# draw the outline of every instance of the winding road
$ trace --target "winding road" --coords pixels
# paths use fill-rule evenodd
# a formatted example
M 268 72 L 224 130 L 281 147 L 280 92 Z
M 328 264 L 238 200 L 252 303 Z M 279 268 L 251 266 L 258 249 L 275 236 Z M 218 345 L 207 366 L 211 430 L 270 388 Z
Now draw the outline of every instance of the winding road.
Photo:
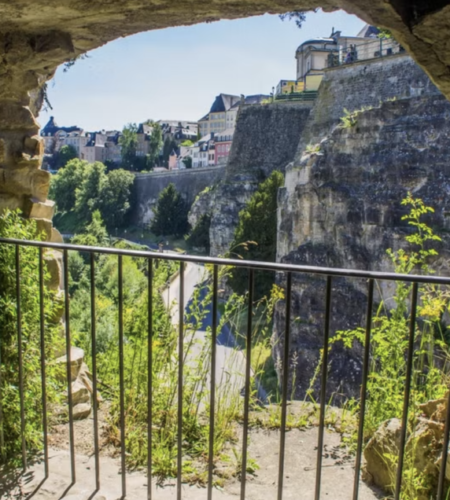
M 240 349 L 236 340 L 228 325 L 224 325 L 217 334 L 216 351 L 216 390 L 219 394 L 226 394 L 228 399 L 242 395 L 245 384 L 245 370 L 246 364 L 245 353 Z M 207 272 L 203 266 L 191 263 L 186 263 L 184 271 L 184 300 L 183 309 L 185 313 L 189 313 L 195 289 L 200 288 L 200 301 L 204 299 L 207 293 L 206 284 L 208 277 Z M 163 300 L 170 313 L 173 325 L 178 327 L 179 317 L 180 276 L 178 275 L 162 293 Z M 207 329 L 212 326 L 212 304 L 206 313 L 199 330 L 194 333 L 194 338 L 187 357 L 187 363 L 192 362 L 200 351 L 202 346 L 207 340 Z M 265 391 L 258 383 L 258 398 L 264 402 L 267 396 Z M 220 324 L 220 313 L 218 312 L 217 324 Z M 193 338 L 188 335 L 189 343 Z M 210 379 L 208 375 L 208 385 Z

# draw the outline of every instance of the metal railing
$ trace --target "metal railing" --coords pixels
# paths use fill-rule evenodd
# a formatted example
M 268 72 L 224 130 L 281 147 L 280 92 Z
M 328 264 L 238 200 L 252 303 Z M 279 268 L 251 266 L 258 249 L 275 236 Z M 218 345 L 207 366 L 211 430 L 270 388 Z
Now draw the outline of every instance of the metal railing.
M 406 53 L 404 48 L 392 38 L 373 38 L 372 40 L 362 43 L 349 44 L 349 46 L 329 53 L 327 60 L 327 67 L 329 68 L 364 61 L 368 61 L 380 58 L 393 56 L 397 54 Z
M 328 352 L 331 336 L 330 325 L 333 280 L 337 278 L 353 278 L 367 280 L 367 298 L 362 378 L 354 479 L 352 498 L 358 500 L 364 441 L 363 433 L 366 408 L 371 336 L 374 302 L 374 286 L 377 281 L 404 282 L 412 284 L 407 361 L 399 451 L 394 498 L 399 500 L 401 492 L 410 398 L 417 309 L 419 298 L 419 284 L 450 285 L 450 277 L 406 275 L 391 273 L 227 259 L 112 248 L 107 248 L 0 238 L 0 245 L 9 245 L 15 248 L 16 303 L 17 311 L 17 337 L 19 356 L 18 369 L 22 442 L 22 460 L 24 471 L 29 466 L 24 431 L 27 417 L 24 407 L 23 361 L 21 357 L 22 327 L 20 278 L 21 274 L 21 246 L 38 248 L 40 309 L 42 394 L 45 476 L 49 474 L 48 432 L 46 398 L 46 364 L 44 342 L 44 249 L 61 250 L 63 257 L 65 328 L 69 430 L 69 443 L 72 485 L 76 482 L 74 421 L 72 409 L 71 364 L 71 334 L 68 259 L 69 251 L 85 252 L 90 255 L 91 325 L 92 357 L 94 444 L 96 489 L 100 489 L 99 433 L 97 407 L 98 385 L 96 355 L 95 255 L 112 255 L 117 257 L 118 275 L 118 288 L 120 408 L 120 449 L 122 498 L 126 497 L 127 487 L 125 435 L 127 435 L 124 396 L 124 375 L 123 356 L 124 342 L 123 303 L 124 299 L 123 274 L 123 260 L 124 256 L 147 259 L 148 283 L 148 335 L 151 339 L 153 328 L 153 276 L 154 262 L 162 260 L 179 262 L 180 282 L 179 304 L 184 304 L 184 270 L 187 263 L 206 264 L 212 267 L 212 336 L 210 390 L 209 445 L 207 499 L 211 500 L 213 491 L 213 462 L 215 414 L 217 317 L 218 305 L 219 267 L 227 266 L 247 269 L 249 274 L 248 287 L 249 293 L 246 337 L 247 341 L 242 435 L 241 500 L 246 499 L 247 464 L 252 346 L 253 291 L 256 272 L 267 271 L 285 274 L 285 314 L 283 367 L 288 367 L 292 317 L 291 312 L 293 277 L 300 275 L 311 275 L 326 278 L 323 341 L 324 357 L 321 372 L 316 481 L 314 499 L 319 500 L 321 496 L 322 464 L 324 449 L 325 414 L 327 403 Z M 288 393 L 288 376 L 283 376 L 281 387 L 281 425 L 278 471 L 277 500 L 283 499 Z M 178 366 L 177 500 L 182 499 L 182 463 L 183 373 L 184 367 L 181 359 Z M 147 469 L 148 499 L 152 497 L 152 342 L 148 342 L 148 454 Z M 444 500 L 445 473 L 449 440 L 450 408 L 450 395 L 449 391 L 437 496 L 437 500 Z M 178 350 L 183 351 L 184 309 L 179 307 Z
M 311 102 L 315 101 L 318 95 L 318 91 L 312 90 L 313 91 L 294 92 L 283 94 L 279 94 L 275 96 L 275 102 L 293 101 L 302 102 Z

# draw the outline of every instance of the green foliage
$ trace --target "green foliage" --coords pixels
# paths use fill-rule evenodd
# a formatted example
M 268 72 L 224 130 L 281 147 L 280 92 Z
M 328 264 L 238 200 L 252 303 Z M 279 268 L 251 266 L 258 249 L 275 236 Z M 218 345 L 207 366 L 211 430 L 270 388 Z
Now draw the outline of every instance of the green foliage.
M 100 195 L 107 180 L 106 169 L 105 165 L 99 162 L 95 162 L 86 166 L 81 184 L 77 187 L 75 192 L 76 194 L 75 211 L 80 220 L 88 221 L 94 211 L 100 208 Z
M 0 458 L 2 462 L 8 462 L 17 457 L 21 449 L 21 421 L 20 417 L 19 364 L 16 295 L 15 249 L 13 245 L 0 245 L 0 333 L 0 402 L 2 418 L 0 422 Z M 22 317 L 21 323 L 22 335 L 21 349 L 23 372 L 24 408 L 26 417 L 25 428 L 25 439 L 28 452 L 42 450 L 42 400 L 40 366 L 41 361 L 40 346 L 41 333 L 40 325 L 39 274 L 38 250 L 31 247 L 20 247 L 20 301 Z M 46 358 L 52 358 L 54 353 L 62 350 L 63 342 L 57 325 L 53 322 L 61 305 L 55 293 L 45 289 L 44 294 L 44 332 L 45 352 Z M 0 236 L 4 238 L 13 238 L 35 240 L 41 239 L 34 221 L 22 219 L 18 212 L 6 211 L 0 217 Z M 58 394 L 62 392 L 62 384 L 58 380 L 64 380 L 62 369 L 51 363 L 46 363 L 47 401 L 50 408 L 59 401 Z M 44 268 L 44 279 L 49 281 L 49 272 Z
M 320 153 L 321 147 L 321 145 L 319 144 L 308 144 L 306 147 L 305 152 L 309 154 L 316 154 Z
M 301 28 L 303 24 L 306 20 L 306 12 L 304 11 L 292 11 L 284 14 L 280 14 L 279 17 L 282 21 L 289 20 L 287 21 L 294 20 L 297 27 Z
M 186 157 L 182 159 L 183 163 L 186 169 L 191 169 L 192 167 L 192 158 L 189 156 Z
M 282 172 L 274 171 L 258 188 L 245 207 L 239 214 L 239 220 L 231 247 L 230 256 L 254 260 L 273 262 L 276 256 L 277 200 L 278 189 L 283 186 L 284 180 Z M 248 289 L 248 271 L 240 268 L 235 268 L 231 274 L 229 282 L 235 292 L 242 294 Z M 274 274 L 266 272 L 257 277 L 255 291 L 257 297 L 269 295 L 274 281 Z
M 172 182 L 160 193 L 151 226 L 151 231 L 156 235 L 170 235 L 183 236 L 188 230 L 188 222 L 187 220 L 188 208 L 180 193 L 179 194 Z
M 122 133 L 119 139 L 119 143 L 121 147 L 122 163 L 122 168 L 129 170 L 135 170 L 135 165 L 136 155 L 138 143 L 138 137 L 137 132 L 138 128 L 135 123 L 130 123 L 123 128 Z
M 163 144 L 162 131 L 160 125 L 156 123 L 152 123 L 152 128 L 153 126 L 152 132 L 149 139 L 149 151 L 148 158 L 149 156 L 148 163 L 149 167 L 152 168 L 156 165 L 160 152 L 161 148 Z
M 92 246 L 108 246 L 109 237 L 99 210 L 95 210 L 92 214 L 91 222 L 89 223 L 81 233 L 75 235 L 72 240 L 73 244 Z
M 111 171 L 108 175 L 99 194 L 99 205 L 102 215 L 107 227 L 110 229 L 121 227 L 124 221 L 124 218 L 130 208 L 130 202 L 131 190 L 134 180 L 134 174 L 120 169 Z
M 123 226 L 125 216 L 130 208 L 131 189 L 134 181 L 134 174 L 121 169 L 113 170 L 106 174 L 106 166 L 98 161 L 92 164 L 77 159 L 72 160 L 53 177 L 51 181 L 50 197 L 54 199 L 59 213 L 55 219 L 55 225 L 64 232 L 77 232 L 92 220 L 92 214 L 98 209 L 109 230 Z
M 389 39 L 393 38 L 392 32 L 389 30 L 384 28 L 380 28 L 379 26 L 378 31 L 379 29 L 378 38 L 383 39 Z
M 340 118 L 341 122 L 340 127 L 346 129 L 353 128 L 358 122 L 358 115 L 366 111 L 373 109 L 373 106 L 365 106 L 357 110 L 351 112 L 344 108 L 344 116 Z
M 72 160 L 77 158 L 78 156 L 76 149 L 71 145 L 63 145 L 60 149 L 57 155 L 56 164 L 56 168 L 60 168 L 66 166 L 67 163 Z
M 181 143 L 181 146 L 188 147 L 194 146 L 193 145 L 194 143 L 190 140 L 186 140 Z
M 65 167 L 59 170 L 57 174 L 52 176 L 49 195 L 51 199 L 55 200 L 57 207 L 60 212 L 67 212 L 74 209 L 76 201 L 76 191 L 83 181 L 86 169 L 89 165 L 88 162 L 77 159 L 75 159 L 68 162 Z
M 190 247 L 201 248 L 209 255 L 210 249 L 210 242 L 209 233 L 211 221 L 211 214 L 203 214 L 200 218 L 198 222 L 186 238 L 186 242 Z

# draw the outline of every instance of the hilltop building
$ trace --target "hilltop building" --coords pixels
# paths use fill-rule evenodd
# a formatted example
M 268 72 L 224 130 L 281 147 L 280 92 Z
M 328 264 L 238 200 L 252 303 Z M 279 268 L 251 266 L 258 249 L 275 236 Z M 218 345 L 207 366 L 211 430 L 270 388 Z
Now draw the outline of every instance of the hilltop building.
M 342 31 L 332 31 L 329 38 L 318 38 L 305 41 L 297 48 L 295 56 L 296 60 L 296 80 L 281 80 L 276 87 L 276 95 L 294 92 L 313 91 L 319 88 L 325 69 L 331 67 L 343 64 L 348 64 L 364 60 L 368 60 L 397 53 L 403 50 L 393 38 L 382 39 L 378 36 L 379 30 L 372 26 L 367 25 L 355 36 L 342 35 Z

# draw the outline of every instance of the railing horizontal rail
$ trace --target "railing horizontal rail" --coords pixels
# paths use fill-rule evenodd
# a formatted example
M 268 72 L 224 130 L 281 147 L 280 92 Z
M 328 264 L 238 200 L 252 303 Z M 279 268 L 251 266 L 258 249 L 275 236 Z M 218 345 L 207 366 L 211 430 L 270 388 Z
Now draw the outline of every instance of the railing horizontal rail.
M 186 262 L 226 266 L 230 266 L 279 272 L 290 272 L 328 276 L 395 281 L 426 283 L 441 285 L 450 285 L 450 277 L 424 275 L 404 274 L 335 268 L 288 264 L 210 257 L 170 253 L 162 253 L 150 251 L 124 249 L 56 243 L 15 239 L 0 238 L 0 243 L 12 244 L 26 246 L 49 248 L 59 250 L 71 250 L 75 251 L 127 256 L 141 258 L 149 258 L 180 262 Z
M 297 353 L 292 348 L 293 333 L 298 340 L 302 332 L 297 329 L 296 322 L 299 318 L 294 294 L 299 293 L 295 288 L 294 275 L 308 275 L 327 279 L 316 280 L 320 303 L 324 308 L 316 307 L 318 322 L 323 333 L 323 340 L 315 347 L 321 352 L 317 368 L 317 392 L 320 396 L 317 406 L 318 438 L 316 450 L 317 455 L 314 496 L 315 500 L 323 499 L 322 477 L 324 473 L 323 468 L 329 466 L 324 463 L 326 443 L 326 419 L 330 388 L 329 383 L 333 381 L 330 369 L 333 354 L 331 350 L 336 333 L 346 333 L 337 331 L 336 318 L 341 312 L 342 302 L 338 304 L 334 299 L 339 289 L 336 277 L 367 280 L 367 295 L 365 299 L 365 312 L 359 320 L 365 319 L 365 330 L 360 325 L 360 334 L 365 336 L 361 343 L 361 382 L 356 381 L 360 390 L 357 424 L 356 452 L 353 481 L 353 500 L 358 500 L 361 484 L 360 474 L 364 464 L 363 457 L 366 442 L 365 427 L 367 409 L 372 396 L 371 374 L 373 370 L 371 366 L 373 359 L 378 359 L 373 346 L 379 342 L 376 337 L 380 322 L 376 312 L 379 304 L 375 296 L 375 287 L 378 281 L 388 281 L 412 283 L 410 287 L 396 288 L 402 290 L 404 310 L 400 310 L 395 327 L 400 331 L 399 338 L 403 344 L 395 354 L 398 363 L 404 362 L 405 368 L 403 378 L 397 376 L 402 395 L 401 408 L 398 412 L 400 425 L 400 434 L 397 457 L 395 484 L 392 492 L 395 499 L 412 498 L 403 496 L 407 475 L 404 471 L 408 466 L 411 433 L 409 429 L 410 416 L 413 411 L 412 399 L 417 383 L 414 378 L 416 368 L 415 361 L 420 324 L 427 313 L 421 312 L 421 308 L 426 302 L 427 289 L 432 289 L 431 296 L 444 289 L 439 286 L 450 285 L 450 277 L 403 274 L 277 263 L 201 256 L 107 247 L 90 246 L 4 238 L 0 238 L 0 245 L 10 245 L 15 261 L 11 264 L 15 277 L 12 288 L 11 304 L 16 304 L 9 309 L 16 312 L 10 316 L 15 318 L 15 325 L 10 329 L 16 331 L 18 393 L 20 434 L 23 470 L 27 470 L 29 462 L 27 444 L 25 437 L 27 420 L 26 380 L 24 374 L 27 367 L 27 358 L 22 355 L 22 350 L 28 341 L 29 322 L 33 311 L 28 297 L 32 294 L 29 284 L 35 278 L 34 274 L 38 271 L 39 298 L 39 337 L 38 342 L 39 362 L 42 392 L 42 419 L 45 478 L 49 476 L 48 431 L 48 414 L 51 408 L 50 402 L 47 410 L 47 396 L 46 385 L 48 378 L 46 366 L 51 370 L 51 363 L 46 365 L 46 347 L 51 348 L 45 336 L 52 317 L 51 310 L 45 310 L 46 306 L 44 286 L 46 277 L 44 259 L 44 249 L 51 249 L 61 251 L 63 260 L 62 287 L 63 296 L 61 310 L 63 315 L 56 322 L 63 318 L 65 357 L 65 378 L 67 383 L 68 439 L 70 458 L 71 485 L 76 484 L 76 442 L 73 405 L 74 401 L 72 363 L 72 339 L 77 340 L 76 321 L 71 322 L 72 313 L 77 307 L 71 308 L 71 302 L 80 290 L 89 295 L 90 305 L 88 313 L 90 319 L 89 326 L 84 326 L 90 341 L 88 348 L 92 357 L 92 379 L 93 433 L 95 464 L 95 479 L 96 491 L 100 490 L 101 485 L 100 476 L 101 467 L 100 458 L 99 417 L 97 405 L 100 399 L 96 389 L 103 379 L 97 379 L 103 373 L 97 364 L 98 342 L 101 338 L 97 333 L 97 327 L 103 319 L 101 306 L 97 307 L 97 289 L 101 293 L 96 284 L 104 277 L 100 272 L 96 281 L 97 272 L 102 264 L 102 259 L 96 260 L 97 255 L 110 255 L 115 257 L 107 260 L 117 268 L 117 284 L 113 287 L 118 299 L 111 302 L 110 306 L 118 316 L 108 325 L 115 330 L 116 340 L 110 344 L 115 356 L 107 359 L 112 365 L 107 369 L 117 370 L 116 386 L 114 390 L 118 398 L 116 417 L 117 431 L 116 442 L 120 445 L 121 487 L 122 499 L 127 495 L 127 438 L 131 433 L 133 413 L 137 408 L 132 407 L 130 396 L 134 390 L 126 363 L 133 343 L 145 339 L 133 352 L 133 367 L 135 362 L 134 357 L 142 346 L 146 347 L 148 359 L 141 362 L 147 366 L 147 386 L 144 385 L 144 374 L 140 373 L 137 382 L 137 392 L 147 398 L 145 405 L 145 423 L 140 422 L 139 431 L 133 430 L 134 434 L 139 433 L 142 440 L 140 444 L 147 452 L 146 462 L 147 474 L 147 499 L 152 500 L 153 494 L 152 479 L 158 473 L 152 469 L 154 464 L 159 458 L 152 446 L 162 428 L 171 420 L 177 431 L 173 434 L 174 450 L 170 458 L 174 465 L 173 478 L 176 474 L 176 499 L 183 500 L 183 468 L 187 454 L 185 440 L 191 428 L 183 426 L 186 419 L 202 413 L 202 423 L 208 421 L 209 428 L 203 430 L 209 437 L 207 456 L 207 499 L 212 500 L 214 482 L 216 445 L 219 440 L 215 429 L 219 424 L 219 391 L 221 396 L 224 389 L 228 392 L 236 389 L 230 389 L 230 379 L 217 383 L 216 369 L 220 363 L 222 367 L 218 372 L 225 371 L 222 350 L 222 358 L 216 353 L 216 346 L 226 346 L 217 342 L 223 327 L 218 308 L 219 304 L 219 283 L 222 279 L 219 271 L 228 266 L 248 269 L 248 282 L 244 292 L 246 308 L 241 335 L 244 346 L 241 351 L 241 365 L 234 365 L 235 369 L 240 372 L 241 381 L 237 383 L 242 404 L 241 422 L 242 426 L 241 454 L 238 459 L 240 470 L 240 500 L 245 500 L 248 496 L 247 490 L 252 486 L 248 480 L 250 459 L 248 455 L 251 426 L 250 413 L 256 406 L 271 399 L 260 395 L 258 376 L 254 371 L 252 364 L 257 352 L 253 342 L 260 326 L 258 316 L 259 301 L 256 288 L 258 273 L 254 271 L 278 272 L 280 288 L 284 291 L 279 300 L 284 300 L 285 317 L 281 324 L 285 336 L 278 338 L 284 343 L 280 352 L 283 359 L 279 372 L 280 404 L 280 429 L 278 467 L 277 500 L 283 500 L 285 485 L 285 477 L 286 433 L 290 425 L 288 421 L 289 379 L 289 371 L 296 371 L 290 366 Z M 157 261 L 170 261 L 178 263 L 178 285 L 174 286 L 172 304 L 169 295 L 170 287 L 167 288 L 167 299 L 166 310 L 169 314 L 166 319 L 171 325 L 173 337 L 176 341 L 176 350 L 171 351 L 169 363 L 163 358 L 163 364 L 172 364 L 177 370 L 171 372 L 173 383 L 162 417 L 154 411 L 157 392 L 153 389 L 158 386 L 158 365 L 158 343 L 167 331 L 159 331 L 163 321 L 158 318 L 157 302 L 153 302 L 162 289 L 155 273 L 158 268 L 168 268 L 176 266 L 159 266 Z M 147 295 L 140 295 L 147 313 L 140 317 L 137 308 L 127 307 L 134 298 L 126 297 L 131 287 L 128 278 L 133 277 L 133 273 L 127 273 L 125 257 L 145 259 L 143 268 L 148 272 L 142 274 Z M 437 493 L 436 500 L 444 500 L 449 490 L 446 478 L 447 449 L 450 438 L 450 393 L 448 393 L 444 434 L 442 438 L 441 467 L 437 481 Z M 72 292 L 71 287 L 75 281 L 69 270 L 69 256 L 71 251 L 86 252 L 86 266 L 89 261 L 89 273 L 83 288 Z M 195 303 L 203 299 L 212 312 L 209 323 L 197 318 L 196 322 L 190 318 L 190 302 Z M 202 351 L 204 356 L 199 364 L 192 366 L 192 360 L 187 354 L 194 343 L 207 345 L 208 349 Z M 34 253 L 21 247 L 32 247 L 38 249 L 38 268 L 26 268 L 26 257 L 31 255 L 31 261 Z M 199 391 L 200 387 L 206 391 L 208 385 L 210 393 L 206 393 L 205 401 L 198 399 L 194 414 L 190 398 Z M 2 405 L 2 394 L 0 390 L 0 455 L 4 447 Z M 198 266 L 185 266 L 186 263 L 211 265 L 210 273 L 206 273 Z M 393 329 L 383 333 L 383 342 L 392 343 Z M 192 285 L 192 268 L 200 269 L 201 277 Z M 207 329 L 210 333 L 201 340 L 195 336 Z M 432 284 L 438 287 L 420 287 L 419 284 Z M 192 287 L 197 287 L 198 296 L 192 295 Z M 443 367 L 442 374 L 448 377 L 448 368 Z M 450 305 L 450 295 L 444 295 L 447 299 L 446 308 Z M 239 345 L 236 343 L 226 347 L 234 350 Z M 175 305 L 175 313 L 170 320 L 171 308 Z M 442 385 L 446 391 L 448 383 L 446 377 Z M 0 369 L 4 362 L 1 357 L 2 352 L 0 349 Z M 189 387 L 189 380 L 195 380 L 195 385 Z M 139 368 L 143 353 L 139 352 Z M 166 392 L 167 379 L 162 386 Z M 205 281 L 205 274 L 209 274 L 209 280 Z M 450 362 L 449 350 L 447 346 L 447 355 Z M 291 400 L 296 399 L 292 391 Z M 226 398 L 220 403 L 225 405 Z M 205 288 L 200 290 L 202 282 Z M 344 371 L 343 379 L 348 374 Z M 156 289 L 154 278 L 158 284 Z M 195 377 L 190 376 L 195 371 Z M 432 331 L 431 338 L 435 338 Z M 309 390 L 313 391 L 312 384 Z

